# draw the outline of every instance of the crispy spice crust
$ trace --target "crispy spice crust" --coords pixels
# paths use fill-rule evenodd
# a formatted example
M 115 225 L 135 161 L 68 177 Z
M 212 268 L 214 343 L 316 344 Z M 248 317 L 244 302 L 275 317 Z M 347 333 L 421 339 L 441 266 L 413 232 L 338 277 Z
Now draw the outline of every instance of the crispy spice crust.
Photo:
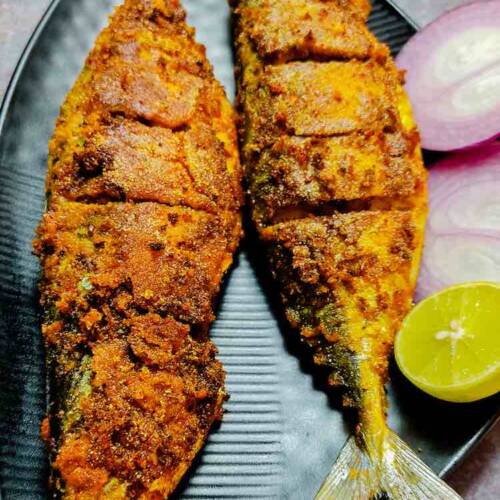
M 394 333 L 410 307 L 422 245 L 426 211 L 426 174 L 420 154 L 419 138 L 402 85 L 402 78 L 391 60 L 388 49 L 370 34 L 365 24 L 369 11 L 369 2 L 342 0 L 239 0 L 234 6 L 241 149 L 254 221 L 269 251 L 271 269 L 279 284 L 288 319 L 313 349 L 316 362 L 331 368 L 330 383 L 348 388 L 346 403 L 362 407 L 362 390 L 380 386 L 380 378 L 386 378 L 388 356 L 392 347 Z
M 423 187 L 425 180 L 422 176 L 420 163 L 413 161 L 418 148 L 418 137 L 416 133 L 394 132 L 379 132 L 373 133 L 324 137 L 296 137 L 283 135 L 269 148 L 264 150 L 248 174 L 254 200 L 254 219 L 260 224 L 265 224 L 270 220 L 278 220 L 280 211 L 288 208 L 301 206 L 319 209 L 330 204 L 344 207 L 374 198 L 386 198 L 407 197 Z
M 203 47 L 194 42 L 192 29 L 185 24 L 185 13 L 176 0 L 141 0 L 137 2 L 128 1 L 117 10 L 109 27 L 102 32 L 88 58 L 81 74 L 62 107 L 55 132 L 49 146 L 49 168 L 47 186 L 49 194 L 79 201 L 155 201 L 171 205 L 182 205 L 216 213 L 219 209 L 236 210 L 241 203 L 240 177 L 232 110 L 220 85 L 215 81 Z
M 43 286 L 43 305 L 49 309 L 53 304 L 60 313 L 77 313 L 86 311 L 90 295 L 100 302 L 109 302 L 114 299 L 142 310 L 172 315 L 181 321 L 194 325 L 208 325 L 213 319 L 212 304 L 224 273 L 230 265 L 239 237 L 239 215 L 231 212 L 219 216 L 183 207 L 173 207 L 147 202 L 136 204 L 111 203 L 99 205 L 70 202 L 59 200 L 44 217 L 39 229 L 40 236 L 36 247 L 43 256 L 44 271 Z
M 352 58 L 367 59 L 374 50 L 379 50 L 377 41 L 364 24 L 356 21 L 363 20 L 366 14 L 366 6 L 359 2 L 335 2 L 282 0 L 278 3 L 272 0 L 246 2 L 245 17 L 249 27 L 248 33 L 260 57 L 267 61 L 284 63 L 289 60 L 309 59 Z M 293 16 L 289 15 L 293 10 Z
M 128 0 L 114 12 L 110 25 L 100 34 L 81 74 L 62 107 L 49 150 L 47 185 L 49 207 L 40 224 L 34 246 L 44 268 L 40 288 L 44 316 L 42 328 L 46 346 L 52 398 L 48 418 L 42 423 L 42 434 L 49 446 L 53 468 L 52 485 L 54 496 L 83 500 L 99 498 L 164 498 L 174 490 L 202 445 L 212 424 L 222 416 L 222 404 L 225 398 L 223 366 L 216 359 L 216 349 L 208 337 L 208 328 L 214 317 L 213 306 L 240 237 L 241 176 L 232 110 L 206 59 L 204 48 L 193 40 L 194 31 L 185 24 L 185 13 L 177 0 Z
M 381 375 L 385 377 L 388 357 L 391 351 L 394 329 L 398 327 L 411 304 L 413 291 L 408 285 L 408 277 L 412 271 L 414 255 L 420 243 L 417 233 L 418 214 L 402 211 L 364 211 L 294 220 L 277 224 L 261 230 L 262 239 L 269 245 L 270 262 L 275 276 L 279 283 L 287 317 L 293 327 L 299 328 L 303 337 L 315 350 L 315 360 L 318 364 L 339 367 L 339 359 L 330 357 L 328 346 L 334 344 L 339 352 L 362 352 L 364 342 L 373 340 L 371 355 Z M 329 380 L 333 385 L 351 385 L 355 383 L 336 369 Z

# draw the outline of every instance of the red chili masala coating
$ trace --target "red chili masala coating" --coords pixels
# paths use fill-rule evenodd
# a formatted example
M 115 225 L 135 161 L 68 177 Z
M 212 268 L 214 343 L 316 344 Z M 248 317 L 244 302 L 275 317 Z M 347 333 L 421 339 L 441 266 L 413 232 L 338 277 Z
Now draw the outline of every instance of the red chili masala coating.
M 387 47 L 376 40 L 365 25 L 370 8 L 366 0 L 233 0 L 242 158 L 248 183 L 253 218 L 261 238 L 267 246 L 271 270 L 278 283 L 287 318 L 312 348 L 315 362 L 329 367 L 331 383 L 345 388 L 346 402 L 359 410 L 362 429 L 370 429 L 366 435 L 382 435 L 385 424 L 383 385 L 387 377 L 387 364 L 396 331 L 411 305 L 423 241 L 427 199 L 426 174 L 419 147 L 419 137 L 402 84 L 402 76 L 395 67 Z
M 241 180 L 232 110 L 206 59 L 204 48 L 194 41 L 194 30 L 185 25 L 185 13 L 177 0 L 127 0 L 115 12 L 108 27 L 99 36 L 76 83 L 65 100 L 49 149 L 49 166 L 47 178 L 48 209 L 41 222 L 34 246 L 44 268 L 40 284 L 44 335 L 51 388 L 49 414 L 42 424 L 42 434 L 49 446 L 53 469 L 51 483 L 54 494 L 67 499 L 130 498 L 160 499 L 170 495 L 198 453 L 214 421 L 221 419 L 224 397 L 224 370 L 216 358 L 216 349 L 208 337 L 208 328 L 214 317 L 214 303 L 240 237 Z

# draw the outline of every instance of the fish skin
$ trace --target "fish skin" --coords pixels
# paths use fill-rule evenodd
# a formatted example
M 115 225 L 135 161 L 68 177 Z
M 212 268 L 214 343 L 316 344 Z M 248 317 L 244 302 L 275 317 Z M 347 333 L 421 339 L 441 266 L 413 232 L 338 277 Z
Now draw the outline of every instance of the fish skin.
M 329 368 L 331 385 L 343 388 L 345 405 L 358 409 L 357 439 L 373 458 L 382 457 L 384 440 L 387 434 L 385 385 L 395 332 L 410 309 L 419 266 L 427 208 L 426 172 L 421 155 L 418 134 L 402 84 L 403 79 L 390 57 L 388 48 L 374 39 L 366 28 L 366 2 L 305 0 L 242 0 L 233 2 L 237 61 L 239 131 L 243 165 L 248 184 L 253 220 L 268 251 L 270 268 L 278 283 L 287 319 L 312 349 L 315 363 Z M 337 37 L 327 37 L 335 23 Z
M 164 498 L 172 493 L 201 448 L 213 423 L 222 418 L 225 374 L 207 330 L 214 318 L 213 305 L 241 235 L 240 207 L 242 203 L 241 174 L 232 109 L 205 56 L 205 49 L 194 41 L 194 30 L 185 24 L 185 13 L 178 0 L 128 0 L 113 13 L 109 26 L 100 33 L 82 71 L 63 104 L 49 148 L 47 187 L 48 208 L 40 223 L 33 246 L 42 263 L 40 291 L 43 314 L 42 324 L 50 386 L 49 414 L 42 424 L 42 434 L 49 448 L 51 465 L 51 493 L 54 498 L 77 499 Z

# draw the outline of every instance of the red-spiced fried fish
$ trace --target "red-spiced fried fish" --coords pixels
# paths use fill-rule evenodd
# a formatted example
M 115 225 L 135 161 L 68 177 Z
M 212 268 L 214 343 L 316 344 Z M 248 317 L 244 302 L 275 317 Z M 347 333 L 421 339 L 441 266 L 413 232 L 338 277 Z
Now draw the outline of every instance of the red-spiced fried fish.
M 203 47 L 194 42 L 194 30 L 185 24 L 185 13 L 177 0 L 128 0 L 114 12 L 109 25 L 99 36 L 78 79 L 64 102 L 49 149 L 49 165 L 47 177 L 48 210 L 41 221 L 34 247 L 42 262 L 41 299 L 50 388 L 50 409 L 41 429 L 50 449 L 52 490 L 55 497 L 78 500 L 139 498 L 160 500 L 171 494 L 201 448 L 213 423 L 221 418 L 225 396 L 223 370 L 207 332 L 214 317 L 213 305 L 240 238 L 241 178 L 232 109 L 214 76 Z
M 427 207 L 426 174 L 420 153 L 419 138 L 400 76 L 386 47 L 371 34 L 366 25 L 370 7 L 368 0 L 233 0 L 237 60 L 238 98 L 242 160 L 249 188 L 253 219 L 261 238 L 268 249 L 270 267 L 278 283 L 287 318 L 311 349 L 316 363 L 330 370 L 330 384 L 344 389 L 344 404 L 357 409 L 358 425 L 316 498 L 337 500 L 383 498 L 457 498 L 386 425 L 385 385 L 394 335 L 411 306 L 420 258 Z

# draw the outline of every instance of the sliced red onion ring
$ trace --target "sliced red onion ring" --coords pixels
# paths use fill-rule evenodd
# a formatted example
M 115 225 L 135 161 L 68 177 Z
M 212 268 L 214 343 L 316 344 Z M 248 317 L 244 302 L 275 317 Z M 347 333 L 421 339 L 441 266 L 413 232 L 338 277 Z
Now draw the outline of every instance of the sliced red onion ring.
M 500 142 L 494 142 L 477 149 L 454 154 L 431 168 L 429 184 L 430 194 L 430 213 L 427 226 L 424 250 L 416 297 L 419 300 L 450 285 L 471 281 L 489 281 L 500 282 Z
M 494 231 L 500 230 L 500 142 L 494 142 L 476 149 L 452 155 L 442 161 L 431 169 L 429 180 L 429 189 L 431 212 L 428 224 L 428 230 L 432 233 L 447 233 L 456 230 L 480 228 L 484 230 L 490 229 Z
M 500 0 L 485 0 L 460 7 L 445 14 L 418 33 L 407 43 L 397 58 L 398 67 L 406 70 L 406 89 L 412 102 L 416 120 L 421 133 L 423 147 L 433 150 L 446 151 L 466 148 L 495 138 L 500 135 Z
M 418 300 L 454 284 L 479 281 L 500 282 L 500 238 L 498 234 L 489 236 L 465 232 L 449 235 L 438 235 L 431 237 L 426 247 L 426 255 L 421 270 L 417 298 Z

